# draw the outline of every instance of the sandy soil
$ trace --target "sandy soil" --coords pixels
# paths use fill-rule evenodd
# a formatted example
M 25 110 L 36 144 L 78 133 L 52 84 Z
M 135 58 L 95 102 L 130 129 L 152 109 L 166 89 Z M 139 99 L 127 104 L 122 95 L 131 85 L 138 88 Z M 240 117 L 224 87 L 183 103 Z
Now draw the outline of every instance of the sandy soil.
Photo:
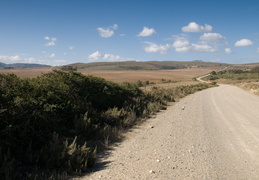
M 96 168 L 91 170 L 93 172 L 80 179 L 86 180 L 107 179 L 119 180 L 144 179 L 168 180 L 169 179 L 209 179 L 233 179 L 237 180 L 242 179 L 259 179 L 259 113 L 258 109 L 259 105 L 259 97 L 243 90 L 239 88 L 227 85 L 221 85 L 220 87 L 208 89 L 189 96 L 183 99 L 175 105 L 170 107 L 166 111 L 162 112 L 155 118 L 149 120 L 141 126 L 135 129 L 131 132 L 126 140 L 119 144 L 111 150 L 109 155 L 103 155 L 98 163 Z

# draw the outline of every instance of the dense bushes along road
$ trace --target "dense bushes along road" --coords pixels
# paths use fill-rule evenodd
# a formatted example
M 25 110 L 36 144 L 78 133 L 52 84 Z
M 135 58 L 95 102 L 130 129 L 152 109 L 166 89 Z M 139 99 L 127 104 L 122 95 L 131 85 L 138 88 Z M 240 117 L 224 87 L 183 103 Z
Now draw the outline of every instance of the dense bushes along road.
M 76 72 L 64 72 L 56 70 L 33 79 L 21 79 L 13 74 L 4 75 L 0 73 L 0 177 L 4 179 L 40 179 L 47 178 L 50 174 L 56 178 L 60 177 L 65 174 L 79 174 L 94 165 L 96 150 L 106 143 L 118 139 L 120 130 L 129 128 L 138 122 L 148 117 L 161 109 L 165 108 L 168 102 L 206 88 L 211 86 L 207 84 L 200 84 L 188 86 L 184 86 L 168 89 L 153 88 L 151 92 L 144 92 L 138 88 L 135 84 L 126 83 L 118 84 L 106 81 L 101 78 L 90 76 L 85 76 Z

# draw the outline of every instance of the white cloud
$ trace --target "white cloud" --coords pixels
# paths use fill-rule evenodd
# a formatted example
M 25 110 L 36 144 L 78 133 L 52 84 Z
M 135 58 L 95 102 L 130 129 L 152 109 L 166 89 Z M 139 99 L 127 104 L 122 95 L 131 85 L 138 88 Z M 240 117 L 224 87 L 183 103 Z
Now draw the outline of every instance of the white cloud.
M 73 46 L 71 46 L 70 45 L 69 50 L 72 50 L 76 48 Z
M 176 52 L 213 52 L 217 51 L 217 48 L 215 47 L 213 47 L 207 44 L 199 44 L 191 43 L 184 37 L 179 36 L 179 38 L 178 36 L 173 44 L 173 48 L 174 47 Z
M 39 59 L 32 57 L 25 58 L 18 55 L 12 56 L 10 56 L 0 55 L 0 62 L 6 63 L 7 64 L 18 63 L 22 63 L 37 64 L 41 64 L 57 66 L 58 65 L 63 65 L 69 63 L 65 60 L 61 60 L 57 59 L 51 60 Z
M 196 22 L 191 22 L 186 26 L 182 27 L 182 31 L 185 32 L 205 32 L 210 31 L 212 30 L 212 26 L 205 24 L 205 26 L 198 25 Z
M 2 55 L 4 56 L 0 56 L 0 62 L 7 63 L 5 64 L 20 63 L 33 63 L 44 64 L 45 61 L 44 60 L 36 59 L 32 57 L 28 58 L 23 58 L 17 55 L 13 56 L 8 56 Z
M 204 33 L 201 37 L 200 35 L 200 40 L 207 41 L 223 41 L 227 39 L 223 36 L 217 33 Z
M 178 38 L 173 44 L 174 49 L 175 47 L 175 51 L 180 52 L 185 52 L 189 51 L 191 47 L 189 41 L 186 39 L 182 37 L 183 38 Z
M 51 58 L 55 57 L 55 54 L 53 53 L 51 54 L 47 57 L 51 57 Z
M 225 48 L 225 53 L 228 54 L 232 54 L 232 50 L 229 48 Z
M 118 55 L 108 54 L 104 54 L 103 57 L 104 60 L 113 61 L 119 61 L 123 59 Z
M 45 46 L 55 46 L 56 44 L 57 38 L 53 37 L 51 38 L 47 36 L 43 38 L 49 42 L 46 42 Z
M 99 51 L 97 51 L 92 54 L 88 56 L 89 61 L 90 60 L 94 60 L 92 61 L 97 60 L 103 59 L 102 58 L 103 56 L 102 55 Z
M 259 53 L 259 47 L 258 47 L 256 52 Z
M 95 52 L 88 56 L 88 59 L 91 61 L 125 61 L 134 60 L 132 59 L 127 59 L 122 57 L 118 55 L 108 54 L 103 54 L 98 51 Z
M 180 40 L 182 39 L 180 39 L 176 40 L 173 44 L 173 47 L 178 48 L 189 46 L 189 44 L 190 44 L 188 40 L 184 39 Z
M 166 54 L 168 50 L 168 49 L 172 46 L 168 44 L 162 45 L 160 43 L 160 45 L 150 42 L 144 42 L 149 45 L 143 49 L 145 50 L 145 51 L 149 53 L 157 53 L 159 52 L 161 54 Z
M 250 46 L 254 44 L 251 40 L 247 39 L 242 39 L 240 40 L 235 43 L 235 46 Z
M 192 44 L 191 49 L 191 51 L 196 52 L 216 52 L 217 50 L 218 49 L 209 45 L 203 44 L 202 45 L 196 44 Z
M 99 31 L 99 35 L 104 38 L 108 38 L 113 36 L 114 34 L 114 30 L 117 30 L 118 29 L 118 25 L 117 24 L 113 24 L 115 25 L 106 28 L 98 27 L 97 30 Z
M 0 62 L 4 63 L 8 63 L 6 64 L 11 63 L 17 63 L 21 62 L 21 57 L 17 55 L 13 56 L 0 56 Z
M 155 33 L 156 33 L 155 29 L 146 27 L 144 27 L 142 31 L 137 35 L 140 37 L 145 37 L 153 35 Z

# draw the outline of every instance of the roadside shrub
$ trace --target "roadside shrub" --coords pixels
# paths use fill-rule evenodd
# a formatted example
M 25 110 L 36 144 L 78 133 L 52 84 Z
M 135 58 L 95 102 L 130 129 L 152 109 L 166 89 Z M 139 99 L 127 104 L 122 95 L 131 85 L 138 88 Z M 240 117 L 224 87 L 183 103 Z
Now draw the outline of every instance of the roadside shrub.
M 127 83 L 118 84 L 106 81 L 104 79 L 92 76 L 85 76 L 80 73 L 72 71 L 66 72 L 55 70 L 54 71 L 32 79 L 21 79 L 12 74 L 4 75 L 0 73 L 0 175 L 6 179 L 25 179 L 29 178 L 36 179 L 44 176 L 46 179 L 54 177 L 61 178 L 68 174 L 79 174 L 86 171 L 86 168 L 93 166 L 96 158 L 96 152 L 101 149 L 100 145 L 109 145 L 110 142 L 117 139 L 121 130 L 129 128 L 158 111 L 162 109 L 166 109 L 168 102 L 172 102 L 191 93 L 210 87 L 209 85 L 202 84 L 165 89 L 161 88 L 154 88 L 150 91 L 144 92 L 135 84 Z

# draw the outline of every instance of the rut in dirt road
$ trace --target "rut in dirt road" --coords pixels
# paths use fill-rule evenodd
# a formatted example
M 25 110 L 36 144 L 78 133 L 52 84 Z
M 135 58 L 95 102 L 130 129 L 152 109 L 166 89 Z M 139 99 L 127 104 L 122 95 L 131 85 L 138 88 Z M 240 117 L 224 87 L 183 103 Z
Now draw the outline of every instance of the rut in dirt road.
M 236 179 L 259 179 L 259 97 L 236 87 L 225 85 L 221 85 L 218 87 L 205 90 L 189 96 L 183 99 L 178 103 L 167 110 L 161 113 L 155 118 L 149 120 L 140 127 L 136 128 L 127 139 L 112 150 L 110 155 L 101 159 L 93 173 L 81 178 L 84 179 L 115 179 L 113 180 L 150 179 L 164 180 L 173 179 Z

